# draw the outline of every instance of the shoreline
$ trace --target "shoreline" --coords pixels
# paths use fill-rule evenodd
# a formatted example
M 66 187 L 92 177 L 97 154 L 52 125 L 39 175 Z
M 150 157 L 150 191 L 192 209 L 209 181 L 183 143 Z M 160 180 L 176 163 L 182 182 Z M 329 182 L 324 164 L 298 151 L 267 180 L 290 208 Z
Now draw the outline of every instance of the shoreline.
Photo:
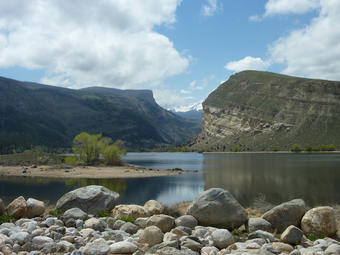
M 192 173 L 196 171 L 185 171 L 177 169 L 175 170 L 156 170 L 148 169 L 128 164 L 129 165 L 117 166 L 74 166 L 52 165 L 43 165 L 21 166 L 10 166 L 0 165 L 0 177 L 31 177 L 65 179 L 109 179 L 142 178 L 151 177 L 174 176 L 186 173 Z
M 276 151 L 278 152 L 270 151 L 250 151 L 232 152 L 227 152 L 229 151 L 221 152 L 218 151 L 214 152 L 202 152 L 202 154 L 230 154 L 234 155 L 241 154 L 290 154 L 297 155 L 302 154 L 306 155 L 325 154 L 340 154 L 340 151 L 323 151 L 307 152 L 303 151 L 299 152 L 283 151 Z

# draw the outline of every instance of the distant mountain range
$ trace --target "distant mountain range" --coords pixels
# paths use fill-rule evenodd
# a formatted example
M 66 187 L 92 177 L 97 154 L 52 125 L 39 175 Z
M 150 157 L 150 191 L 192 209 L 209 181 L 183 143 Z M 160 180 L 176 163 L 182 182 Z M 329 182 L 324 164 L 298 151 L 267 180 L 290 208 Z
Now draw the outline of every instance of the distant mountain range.
M 186 106 L 178 107 L 169 110 L 182 117 L 192 119 L 202 120 L 202 102 L 199 102 L 194 104 Z
M 76 90 L 28 82 L 22 82 L 0 77 L 0 153 L 5 153 L 18 148 L 24 149 L 39 145 L 51 148 L 70 147 L 74 136 L 83 131 L 91 133 L 101 133 L 105 136 L 109 136 L 114 140 L 119 139 L 123 140 L 129 149 L 152 148 L 156 146 L 181 144 L 191 139 L 201 131 L 201 124 L 199 120 L 183 118 L 162 108 L 156 103 L 151 90 L 122 90 L 100 87 L 92 87 Z

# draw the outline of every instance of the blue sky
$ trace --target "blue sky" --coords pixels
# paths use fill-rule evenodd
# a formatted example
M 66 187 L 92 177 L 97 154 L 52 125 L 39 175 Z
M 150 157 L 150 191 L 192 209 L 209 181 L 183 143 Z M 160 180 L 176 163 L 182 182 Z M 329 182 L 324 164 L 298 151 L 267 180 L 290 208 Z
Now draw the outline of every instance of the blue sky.
M 12 1 L 0 1 L 0 76 L 72 88 L 80 88 L 94 85 L 126 89 L 153 89 L 156 100 L 163 106 L 169 108 L 191 105 L 205 99 L 218 85 L 233 73 L 247 69 L 264 70 L 306 77 L 340 80 L 340 7 L 340 1 L 334 0 L 176 0 L 153 0 L 141 1 L 129 0 L 93 1 L 89 0 L 73 1 L 14 0 Z

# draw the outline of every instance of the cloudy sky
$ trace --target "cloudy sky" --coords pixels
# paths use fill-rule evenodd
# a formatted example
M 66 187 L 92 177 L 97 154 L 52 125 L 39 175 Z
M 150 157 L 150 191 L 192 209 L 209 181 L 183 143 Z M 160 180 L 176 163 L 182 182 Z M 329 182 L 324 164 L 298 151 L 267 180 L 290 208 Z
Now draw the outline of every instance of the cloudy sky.
M 32 81 L 72 88 L 81 88 L 95 85 L 125 89 L 152 89 L 158 103 L 167 108 L 189 105 L 205 99 L 209 93 L 232 74 L 247 69 L 264 70 L 306 77 L 340 80 L 340 0 L 164 0 L 10 0 L 0 0 L 0 75 L 24 81 Z

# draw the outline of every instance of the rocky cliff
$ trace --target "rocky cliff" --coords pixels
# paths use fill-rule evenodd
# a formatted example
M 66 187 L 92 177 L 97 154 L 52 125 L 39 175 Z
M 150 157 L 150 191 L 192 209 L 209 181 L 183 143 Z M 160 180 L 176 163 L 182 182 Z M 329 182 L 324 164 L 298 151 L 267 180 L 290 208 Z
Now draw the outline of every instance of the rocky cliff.
M 231 76 L 229 80 L 222 84 L 210 94 L 203 104 L 203 130 L 193 143 L 193 148 L 200 149 L 209 149 L 221 151 L 230 151 L 234 145 L 240 146 L 242 150 L 272 150 L 275 146 L 280 150 L 288 150 L 292 144 L 298 143 L 302 146 L 318 146 L 332 143 L 339 147 L 340 141 L 340 82 L 299 78 L 266 72 L 252 71 L 244 71 Z

